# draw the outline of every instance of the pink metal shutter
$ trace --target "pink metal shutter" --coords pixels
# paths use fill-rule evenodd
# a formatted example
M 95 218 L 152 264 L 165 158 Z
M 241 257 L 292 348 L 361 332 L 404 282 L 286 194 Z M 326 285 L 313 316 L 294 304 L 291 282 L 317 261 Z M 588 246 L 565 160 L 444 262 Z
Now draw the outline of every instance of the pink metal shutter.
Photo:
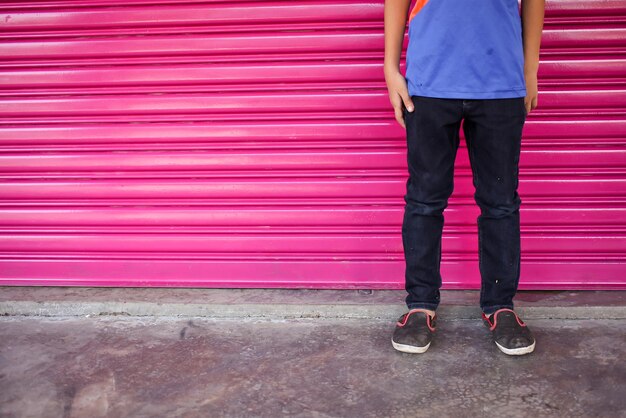
M 163 1 L 52 0 L 1 2 L 0 63 L 0 285 L 177 286 L 361 288 L 402 288 L 404 277 L 401 227 L 407 171 L 404 133 L 392 118 L 383 76 L 383 1 Z M 522 246 L 522 289 L 589 288 L 626 288 L 626 212 L 626 3 L 622 1 L 560 1 L 548 2 L 540 75 L 540 107 L 528 117 L 521 162 Z M 479 287 L 475 204 L 467 151 L 463 141 L 457 163 L 455 192 L 446 213 L 442 268 L 446 289 Z

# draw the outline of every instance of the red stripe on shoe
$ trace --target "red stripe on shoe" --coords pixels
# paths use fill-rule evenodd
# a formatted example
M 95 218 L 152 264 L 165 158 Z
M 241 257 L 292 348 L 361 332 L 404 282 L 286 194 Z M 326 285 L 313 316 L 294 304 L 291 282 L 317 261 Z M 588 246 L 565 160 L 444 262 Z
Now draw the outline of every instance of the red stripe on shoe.
M 398 326 L 403 327 L 406 323 L 409 317 L 412 313 L 418 312 L 422 312 L 426 314 L 427 320 L 427 325 L 431 331 L 435 331 L 436 327 L 433 327 L 431 323 L 431 317 L 427 310 L 419 308 L 414 308 L 416 309 L 412 309 L 407 313 L 406 313 L 402 319 L 402 321 L 398 321 L 397 324 Z M 433 320 L 436 316 L 432 317 L 432 318 Z
M 493 323 L 490 320 L 484 313 L 485 312 L 482 313 L 483 317 L 488 323 L 490 326 L 490 331 L 492 331 L 496 328 L 497 324 L 497 314 L 503 311 L 509 311 L 513 313 L 519 325 L 526 328 L 526 324 L 522 321 L 514 310 L 507 308 L 502 308 L 493 313 L 492 316 L 494 319 Z

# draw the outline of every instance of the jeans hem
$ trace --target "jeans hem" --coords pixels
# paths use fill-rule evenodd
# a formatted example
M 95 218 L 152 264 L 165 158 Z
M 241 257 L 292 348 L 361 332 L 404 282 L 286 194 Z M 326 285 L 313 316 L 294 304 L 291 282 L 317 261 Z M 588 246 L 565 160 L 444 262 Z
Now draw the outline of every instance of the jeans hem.
M 505 308 L 514 310 L 514 307 L 511 303 L 511 305 L 502 305 L 488 306 L 482 307 L 482 311 L 487 315 L 494 314 L 497 310 Z
M 409 310 L 414 309 L 425 309 L 434 311 L 438 308 L 438 304 L 430 303 L 423 303 L 419 302 L 421 303 L 411 303 L 407 304 L 407 306 Z

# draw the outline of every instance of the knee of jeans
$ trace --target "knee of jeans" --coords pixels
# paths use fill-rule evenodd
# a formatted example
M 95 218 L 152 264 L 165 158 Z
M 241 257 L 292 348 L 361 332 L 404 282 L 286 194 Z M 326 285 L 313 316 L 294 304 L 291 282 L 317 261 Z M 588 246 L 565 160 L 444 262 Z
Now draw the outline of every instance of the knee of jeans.
M 437 216 L 442 214 L 448 205 L 448 199 L 436 200 L 422 201 L 414 199 L 407 195 L 405 196 L 406 206 L 407 212 L 426 216 Z
M 521 199 L 516 192 L 512 199 L 489 200 L 482 198 L 478 195 L 475 195 L 475 200 L 480 208 L 482 217 L 485 217 L 498 219 L 507 217 L 519 211 L 521 204 Z

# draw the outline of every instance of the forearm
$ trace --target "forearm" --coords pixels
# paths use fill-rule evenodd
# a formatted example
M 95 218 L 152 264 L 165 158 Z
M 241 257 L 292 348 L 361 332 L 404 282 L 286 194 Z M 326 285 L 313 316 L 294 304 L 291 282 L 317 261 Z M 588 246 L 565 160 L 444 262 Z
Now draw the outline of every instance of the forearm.
M 406 26 L 408 11 L 411 0 L 385 0 L 384 9 L 384 37 L 385 45 L 384 68 L 385 75 L 394 73 L 400 71 L 400 60 Z
M 523 44 L 525 62 L 524 67 L 524 72 L 530 74 L 537 73 L 539 64 L 539 57 L 541 38 L 544 21 L 545 0 L 522 0 L 522 10 L 521 14 L 522 20 Z

